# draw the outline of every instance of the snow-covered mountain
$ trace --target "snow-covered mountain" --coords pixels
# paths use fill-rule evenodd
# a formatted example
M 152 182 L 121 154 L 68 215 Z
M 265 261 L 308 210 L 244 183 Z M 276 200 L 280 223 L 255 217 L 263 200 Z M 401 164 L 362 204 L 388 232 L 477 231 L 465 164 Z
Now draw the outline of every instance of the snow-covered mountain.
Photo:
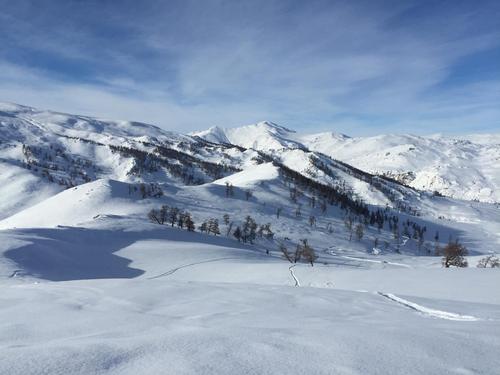
M 0 180 L 4 195 L 10 198 L 2 201 L 0 205 L 0 217 L 6 217 L 45 199 L 59 191 L 101 178 L 137 183 L 199 185 L 216 180 L 248 167 L 266 162 L 272 162 L 280 165 L 281 170 L 289 169 L 318 183 L 332 186 L 341 194 L 348 194 L 353 201 L 358 200 L 368 204 L 409 209 L 419 194 L 389 180 L 377 178 L 318 153 L 310 151 L 299 143 L 287 138 L 291 131 L 269 123 L 258 124 L 259 134 L 252 126 L 227 132 L 214 128 L 202 134 L 186 135 L 164 131 L 152 125 L 136 123 L 99 120 L 94 118 L 57 113 L 9 104 L 1 106 L 0 121 L 2 132 L 0 143 Z M 250 138 L 250 133 L 256 137 L 249 143 L 243 141 Z
M 345 135 L 330 132 L 315 134 L 300 134 L 269 122 L 262 122 L 257 124 L 230 129 L 214 128 L 193 134 L 217 143 L 231 143 L 264 151 L 288 149 L 307 149 L 320 152 L 333 158 L 342 161 L 371 174 L 387 176 L 416 189 L 434 192 L 454 198 L 487 202 L 500 202 L 500 134 L 483 135 L 470 135 L 461 137 L 398 135 L 383 135 L 371 137 L 349 137 Z
M 500 272 L 475 267 L 487 255 L 497 255 L 500 244 L 500 207 L 496 204 L 443 197 L 403 185 L 394 179 L 375 175 L 328 155 L 328 144 L 340 148 L 356 139 L 341 135 L 303 136 L 268 122 L 230 130 L 214 128 L 190 136 L 166 131 L 152 125 L 122 121 L 109 121 L 3 103 L 0 107 L 0 329 L 1 342 L 0 374 L 137 374 L 317 373 L 490 373 L 499 352 L 500 297 L 492 289 L 500 281 Z M 469 269 L 442 269 L 441 248 L 456 241 L 468 248 Z M 473 148 L 494 147 L 496 142 L 476 136 L 462 142 Z

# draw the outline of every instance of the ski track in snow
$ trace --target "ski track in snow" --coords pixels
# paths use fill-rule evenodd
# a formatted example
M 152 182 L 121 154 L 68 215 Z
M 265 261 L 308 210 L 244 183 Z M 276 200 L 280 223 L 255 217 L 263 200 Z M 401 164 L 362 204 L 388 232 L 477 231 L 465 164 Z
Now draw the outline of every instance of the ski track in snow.
M 392 301 L 409 308 L 425 316 L 427 316 L 442 319 L 458 321 L 477 321 L 481 319 L 472 316 L 466 315 L 462 315 L 454 313 L 433 309 L 425 307 L 415 303 L 396 296 L 394 294 L 388 293 L 376 292 L 381 296 Z
M 290 265 L 289 270 L 291 275 L 295 282 L 295 286 L 298 287 L 300 287 L 300 282 L 298 278 L 296 276 L 293 270 L 294 267 L 296 267 L 296 264 L 295 264 L 291 266 Z
M 355 260 L 359 261 L 375 263 L 392 265 L 407 268 L 412 268 L 409 265 L 401 263 L 387 261 L 375 260 L 363 258 L 354 257 L 350 256 L 340 256 L 343 258 Z
M 224 258 L 219 258 L 211 259 L 203 261 L 182 265 L 178 267 L 174 268 L 163 273 L 155 276 L 150 277 L 147 279 L 154 279 L 163 277 L 171 275 L 177 271 L 181 269 L 186 268 L 197 265 L 202 264 L 220 261 L 225 260 L 230 260 L 239 259 L 241 258 L 231 257 L 222 257 Z

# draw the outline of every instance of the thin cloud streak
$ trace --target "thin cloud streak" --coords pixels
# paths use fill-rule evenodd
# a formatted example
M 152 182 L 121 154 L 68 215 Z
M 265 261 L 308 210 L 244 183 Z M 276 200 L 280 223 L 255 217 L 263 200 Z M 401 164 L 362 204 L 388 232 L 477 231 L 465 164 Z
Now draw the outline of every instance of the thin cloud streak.
M 493 1 L 474 7 L 437 7 L 428 5 L 429 13 L 417 2 L 291 2 L 275 1 L 251 3 L 218 1 L 196 2 L 148 2 L 148 7 L 125 2 L 123 6 L 105 2 L 97 9 L 97 3 L 53 1 L 51 6 L 34 15 L 35 3 L 17 8 L 6 2 L 1 26 L 7 48 L 0 52 L 1 76 L 0 100 L 101 116 L 152 122 L 169 129 L 195 130 L 213 125 L 232 126 L 268 119 L 302 131 L 333 130 L 355 135 L 388 132 L 445 132 L 500 131 L 498 81 L 482 81 L 481 76 L 473 76 L 468 83 L 450 87 L 442 84 L 454 80 L 454 65 L 463 58 L 500 47 L 500 29 L 490 22 L 500 9 Z M 61 25 L 53 25 L 54 17 L 62 19 Z M 434 21 L 446 18 L 446 25 Z

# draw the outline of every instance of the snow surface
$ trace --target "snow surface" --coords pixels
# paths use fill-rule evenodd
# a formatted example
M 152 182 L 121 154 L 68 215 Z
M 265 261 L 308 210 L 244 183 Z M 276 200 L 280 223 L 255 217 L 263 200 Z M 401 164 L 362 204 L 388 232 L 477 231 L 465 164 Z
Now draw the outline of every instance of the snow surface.
M 3 248 L 11 237 L 28 239 L 32 244 L 13 244 L 8 258 L 17 260 L 29 274 L 13 273 L 15 277 L 1 279 L 0 312 L 1 345 L 0 372 L 8 374 L 136 374 L 151 374 L 318 373 L 378 374 L 393 373 L 418 374 L 490 373 L 499 364 L 497 354 L 500 347 L 500 301 L 490 288 L 499 282 L 498 272 L 476 271 L 467 275 L 467 294 L 456 288 L 445 287 L 431 298 L 423 298 L 437 281 L 453 286 L 461 276 L 440 269 L 435 273 L 420 267 L 406 280 L 388 272 L 386 290 L 370 293 L 357 290 L 355 280 L 363 279 L 369 285 L 378 274 L 389 271 L 364 267 L 351 271 L 351 289 L 337 288 L 338 273 L 347 266 L 337 265 L 308 267 L 302 264 L 290 269 L 287 263 L 249 247 L 239 246 L 233 241 L 121 219 L 107 217 L 97 224 L 81 228 L 28 229 L 0 232 Z M 29 252 L 40 253 L 37 264 L 29 265 Z M 54 245 L 43 245 L 44 241 L 53 241 Z M 401 294 L 390 294 L 397 288 Z

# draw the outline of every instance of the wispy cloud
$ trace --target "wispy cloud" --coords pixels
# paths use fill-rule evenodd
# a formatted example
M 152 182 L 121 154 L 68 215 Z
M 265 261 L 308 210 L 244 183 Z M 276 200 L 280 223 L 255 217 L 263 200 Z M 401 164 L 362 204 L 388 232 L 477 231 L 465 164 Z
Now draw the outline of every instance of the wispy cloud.
M 485 63 L 475 54 L 500 48 L 500 27 L 494 22 L 500 15 L 500 6 L 494 2 L 454 6 L 432 2 L 257 1 L 253 2 L 217 1 L 148 2 L 139 6 L 136 2 L 81 2 L 53 1 L 47 8 L 25 2 L 21 5 L 0 1 L 4 11 L 0 17 L 0 41 L 4 47 L 0 52 L 0 99 L 71 112 L 81 112 L 100 116 L 153 122 L 167 128 L 187 131 L 214 125 L 232 126 L 267 119 L 306 131 L 331 130 L 354 134 L 389 132 L 462 132 L 500 130 L 499 95 L 500 81 L 484 80 L 480 70 L 460 72 L 471 76 L 459 84 L 445 85 L 458 81 L 454 67 L 463 57 L 471 58 L 478 64 Z

